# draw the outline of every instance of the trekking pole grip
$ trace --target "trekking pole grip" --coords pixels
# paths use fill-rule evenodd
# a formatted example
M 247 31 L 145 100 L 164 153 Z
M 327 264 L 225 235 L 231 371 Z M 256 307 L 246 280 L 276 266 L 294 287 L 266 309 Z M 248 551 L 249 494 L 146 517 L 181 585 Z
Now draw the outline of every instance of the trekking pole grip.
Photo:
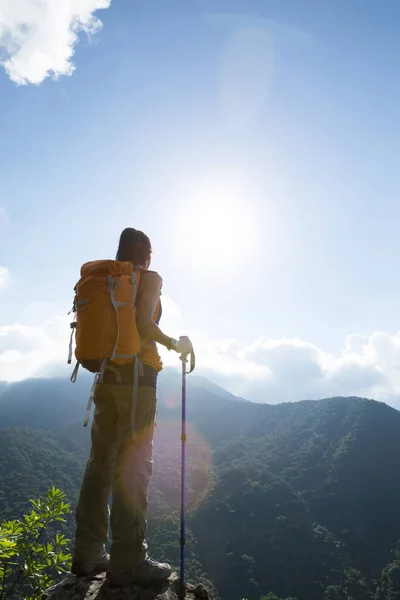
M 192 373 L 195 367 L 195 354 L 192 345 L 192 350 L 181 354 L 180 359 L 183 363 L 187 363 L 189 355 L 190 355 L 190 368 L 188 372 L 188 374 Z M 182 336 L 178 339 L 187 341 L 191 346 L 191 344 L 190 340 L 188 336 Z

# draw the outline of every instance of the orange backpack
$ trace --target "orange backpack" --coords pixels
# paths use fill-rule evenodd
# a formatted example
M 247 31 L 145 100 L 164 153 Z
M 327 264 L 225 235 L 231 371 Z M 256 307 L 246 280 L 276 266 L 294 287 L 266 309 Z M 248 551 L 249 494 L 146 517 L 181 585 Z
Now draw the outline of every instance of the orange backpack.
M 136 310 L 135 303 L 137 290 L 140 282 L 140 270 L 135 270 L 130 262 L 124 262 L 113 260 L 101 260 L 85 263 L 81 269 L 81 277 L 75 287 L 75 296 L 72 310 L 75 314 L 75 319 L 71 326 L 71 336 L 69 350 L 68 363 L 71 363 L 74 331 L 76 334 L 76 343 L 75 356 L 78 362 L 71 379 L 75 381 L 79 364 L 93 373 L 100 373 L 108 361 L 118 365 L 133 363 L 141 348 L 141 342 L 136 323 Z

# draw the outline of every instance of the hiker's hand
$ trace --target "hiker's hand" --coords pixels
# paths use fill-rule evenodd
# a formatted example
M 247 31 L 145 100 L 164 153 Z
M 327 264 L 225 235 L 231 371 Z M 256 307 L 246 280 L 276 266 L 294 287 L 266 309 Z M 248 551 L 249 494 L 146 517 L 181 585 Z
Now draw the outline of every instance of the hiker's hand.
M 188 337 L 186 336 L 181 336 L 175 347 L 176 352 L 182 355 L 188 355 L 193 351 L 193 347 L 192 343 Z

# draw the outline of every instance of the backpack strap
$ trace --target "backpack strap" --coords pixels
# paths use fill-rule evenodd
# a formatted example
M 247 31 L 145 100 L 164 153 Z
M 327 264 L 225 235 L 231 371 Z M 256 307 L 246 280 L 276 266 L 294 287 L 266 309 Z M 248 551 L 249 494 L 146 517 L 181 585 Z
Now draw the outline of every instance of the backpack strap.
M 140 271 L 134 268 L 132 270 L 132 276 L 133 296 L 133 301 L 135 309 L 136 311 L 136 298 L 139 284 L 140 280 Z
M 87 427 L 89 422 L 91 407 L 93 403 L 95 388 L 98 382 L 99 377 L 99 373 L 96 373 L 94 377 L 86 409 L 85 417 L 83 425 L 83 427 Z
M 75 383 L 77 378 L 79 368 L 80 364 L 78 360 L 74 368 L 70 378 L 71 383 Z
M 117 335 L 116 340 L 112 354 L 109 360 L 113 361 L 115 357 L 119 343 L 120 331 L 119 322 L 119 318 L 118 305 L 115 298 L 115 283 L 113 277 L 109 275 L 107 278 L 108 279 L 108 283 L 110 294 L 111 302 L 114 308 L 116 317 L 117 327 Z
M 73 343 L 74 335 L 76 331 L 76 323 L 75 321 L 70 323 L 71 332 L 70 336 L 69 347 L 67 364 L 71 364 L 73 352 Z
M 107 277 L 110 294 L 110 299 L 115 311 L 117 324 L 117 335 L 116 340 L 112 354 L 110 358 L 111 363 L 115 359 L 117 351 L 119 344 L 120 332 L 119 317 L 119 313 L 118 308 L 121 303 L 117 302 L 115 298 L 115 285 L 114 278 L 110 275 Z M 133 307 L 136 312 L 136 305 L 135 305 L 138 287 L 138 280 L 140 276 L 138 271 L 133 268 L 132 271 L 133 302 Z
M 89 421 L 91 409 L 93 403 L 96 385 L 99 383 L 102 383 L 104 375 L 105 370 L 107 367 L 107 359 L 104 359 L 101 363 L 99 372 L 95 374 L 87 404 L 83 426 L 87 428 Z M 79 363 L 78 364 L 79 367 Z

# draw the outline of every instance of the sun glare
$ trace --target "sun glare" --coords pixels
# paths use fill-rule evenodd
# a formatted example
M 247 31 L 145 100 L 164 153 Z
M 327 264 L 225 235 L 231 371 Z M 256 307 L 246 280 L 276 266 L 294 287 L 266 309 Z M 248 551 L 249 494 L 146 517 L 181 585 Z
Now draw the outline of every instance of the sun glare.
M 249 202 L 247 203 L 241 192 L 232 185 L 213 182 L 203 186 L 195 193 L 187 196 L 184 216 L 180 220 L 180 239 L 184 240 L 185 251 L 192 264 L 214 270 L 230 268 L 242 263 L 248 257 L 254 232 Z

